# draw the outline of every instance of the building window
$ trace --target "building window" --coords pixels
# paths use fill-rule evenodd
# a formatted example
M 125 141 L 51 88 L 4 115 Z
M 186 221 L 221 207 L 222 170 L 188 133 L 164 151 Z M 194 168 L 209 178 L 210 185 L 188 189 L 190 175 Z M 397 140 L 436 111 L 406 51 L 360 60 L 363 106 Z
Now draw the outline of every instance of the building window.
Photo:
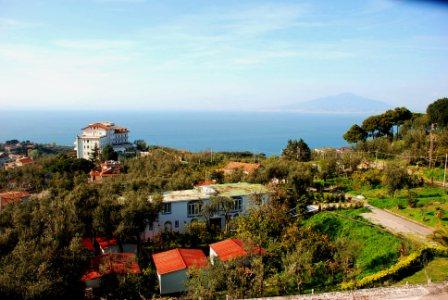
M 175 228 L 178 228 L 179 226 L 179 222 L 177 219 L 175 222 Z
M 200 201 L 193 201 L 188 203 L 188 217 L 195 216 L 199 215 L 202 207 L 202 202 Z
M 242 209 L 242 203 L 243 201 L 242 197 L 233 197 L 234 203 L 233 202 L 233 207 L 232 211 L 241 211 Z
M 164 230 L 167 231 L 171 231 L 172 229 L 172 223 L 169 221 L 168 221 L 164 223 Z
M 171 214 L 171 203 L 163 203 L 162 208 L 162 214 Z

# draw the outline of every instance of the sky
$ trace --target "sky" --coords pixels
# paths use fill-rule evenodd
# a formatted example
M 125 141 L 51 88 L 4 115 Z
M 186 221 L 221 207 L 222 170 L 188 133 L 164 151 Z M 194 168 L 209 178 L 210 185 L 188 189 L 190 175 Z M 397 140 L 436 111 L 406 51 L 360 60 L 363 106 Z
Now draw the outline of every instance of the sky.
M 0 109 L 140 110 L 175 109 L 250 110 L 274 109 L 279 106 L 331 95 L 348 92 L 417 110 L 424 110 L 427 105 L 438 98 L 448 96 L 448 5 L 427 3 L 420 1 L 361 0 L 280 1 L 226 1 L 92 0 L 0 0 Z

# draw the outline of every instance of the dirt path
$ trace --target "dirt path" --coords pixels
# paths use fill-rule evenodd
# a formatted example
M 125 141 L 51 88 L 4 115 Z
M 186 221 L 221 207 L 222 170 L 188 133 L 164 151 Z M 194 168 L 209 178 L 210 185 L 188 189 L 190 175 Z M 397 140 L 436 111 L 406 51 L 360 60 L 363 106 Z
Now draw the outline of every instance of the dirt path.
M 367 204 L 366 207 L 372 211 L 367 213 L 363 213 L 362 216 L 370 221 L 375 224 L 381 225 L 387 229 L 393 232 L 398 233 L 405 235 L 409 235 L 416 236 L 423 239 L 427 239 L 427 236 L 433 233 L 434 229 L 428 227 L 408 220 L 402 217 L 398 216 L 394 214 Z

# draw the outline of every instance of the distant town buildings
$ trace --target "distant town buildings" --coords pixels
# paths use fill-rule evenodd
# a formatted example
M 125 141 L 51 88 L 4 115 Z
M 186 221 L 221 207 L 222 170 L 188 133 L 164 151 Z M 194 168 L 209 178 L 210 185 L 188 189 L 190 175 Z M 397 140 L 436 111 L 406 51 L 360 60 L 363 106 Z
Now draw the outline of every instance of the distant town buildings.
M 24 156 L 20 156 L 20 155 L 12 162 L 4 163 L 4 167 L 6 170 L 13 169 L 17 167 L 20 167 L 31 164 L 34 162 L 32 158 Z M 15 156 L 12 154 L 8 156 L 10 157 L 8 158 L 12 158 Z
M 10 161 L 10 158 L 8 154 L 4 152 L 0 152 L 0 167 L 3 167 L 4 164 Z
M 75 149 L 78 158 L 82 158 L 87 159 L 91 158 L 92 154 L 95 150 L 102 151 L 106 145 L 111 145 L 116 152 L 123 153 L 134 146 L 128 141 L 128 136 L 129 130 L 126 128 L 118 126 L 111 122 L 96 122 L 98 123 L 93 123 L 82 129 L 81 135 L 77 135 L 75 142 Z
M 233 199 L 233 206 L 230 212 L 228 212 L 229 217 L 234 217 L 246 213 L 251 204 L 251 198 L 258 194 L 262 199 L 262 201 L 267 201 L 269 196 L 267 188 L 260 184 L 243 183 L 214 184 L 202 186 L 198 186 L 193 189 L 167 192 L 163 194 L 162 211 L 159 213 L 157 221 L 147 228 L 144 234 L 144 238 L 150 238 L 166 230 L 171 231 L 183 232 L 190 223 L 204 219 L 202 215 L 202 206 L 209 202 L 211 197 L 216 196 L 223 196 Z M 225 224 L 225 216 L 223 211 L 217 211 L 209 221 L 212 226 L 220 228 L 224 228 Z

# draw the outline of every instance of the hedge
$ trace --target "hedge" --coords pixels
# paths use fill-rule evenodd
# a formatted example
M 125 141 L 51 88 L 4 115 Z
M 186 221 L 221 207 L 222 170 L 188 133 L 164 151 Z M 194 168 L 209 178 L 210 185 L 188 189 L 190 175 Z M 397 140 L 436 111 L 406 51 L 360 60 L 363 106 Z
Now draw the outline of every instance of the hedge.
M 394 265 L 387 269 L 365 277 L 359 280 L 341 283 L 341 289 L 351 289 L 369 287 L 373 287 L 375 284 L 389 280 L 396 281 L 413 274 L 420 269 L 421 269 L 425 261 L 431 260 L 434 256 L 448 256 L 448 247 L 428 245 L 413 252 L 406 257 L 401 259 Z

